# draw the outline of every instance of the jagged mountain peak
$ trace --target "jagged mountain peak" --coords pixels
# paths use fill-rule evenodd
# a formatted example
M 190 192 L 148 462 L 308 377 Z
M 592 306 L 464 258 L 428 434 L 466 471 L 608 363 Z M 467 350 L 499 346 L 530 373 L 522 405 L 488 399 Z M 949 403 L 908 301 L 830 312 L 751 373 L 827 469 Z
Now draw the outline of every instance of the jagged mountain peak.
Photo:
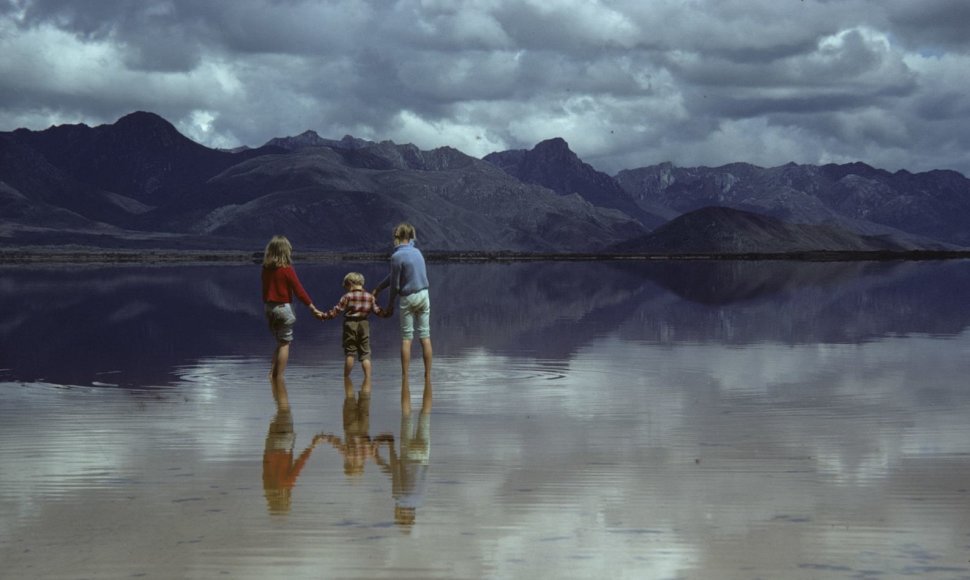
M 554 137 L 541 141 L 535 145 L 532 150 L 534 152 L 545 152 L 566 153 L 575 155 L 570 148 L 568 142 L 564 139 L 560 137 Z
M 967 223 L 970 218 L 970 181 L 954 171 L 944 175 L 933 172 L 914 174 L 907 172 L 892 173 L 860 162 L 842 164 L 812 165 L 791 163 L 768 168 L 742 163 L 735 163 L 714 168 L 700 167 L 683 168 L 658 165 L 620 171 L 615 178 L 626 192 L 640 203 L 653 203 L 683 214 L 711 204 L 756 211 L 792 223 L 815 224 L 833 223 L 861 234 L 908 234 L 960 245 L 970 245 Z
M 662 216 L 651 209 L 640 207 L 630 196 L 626 194 L 614 178 L 597 170 L 580 159 L 563 138 L 557 137 L 538 142 L 531 150 L 513 150 L 488 154 L 483 160 L 496 166 L 520 180 L 546 187 L 562 195 L 578 194 L 592 204 L 618 210 L 638 220 L 647 227 L 653 227 L 664 222 L 668 216 Z
M 308 148 L 329 147 L 335 149 L 348 150 L 359 149 L 373 145 L 375 143 L 349 135 L 345 135 L 339 140 L 335 140 L 321 137 L 315 130 L 307 130 L 295 136 L 271 138 L 264 146 L 278 147 L 290 151 L 297 151 Z
M 483 229 L 483 212 L 502 210 L 501 223 L 521 220 L 519 233 L 506 232 L 510 245 L 566 243 L 575 248 L 618 242 L 705 206 L 722 206 L 756 213 L 743 219 L 722 209 L 700 214 L 726 232 L 772 230 L 757 213 L 791 224 L 825 224 L 864 235 L 896 236 L 901 233 L 970 246 L 970 181 L 955 171 L 888 172 L 860 162 L 818 166 L 793 163 L 766 168 L 740 162 L 714 167 L 680 168 L 669 162 L 608 175 L 585 163 L 560 136 L 541 141 L 532 148 L 491 153 L 481 161 L 446 145 L 426 152 L 411 144 L 369 141 L 345 134 L 340 140 L 324 139 L 314 129 L 268 142 L 269 147 L 232 153 L 207 148 L 180 134 L 174 126 L 156 113 L 137 111 L 104 126 L 60 125 L 39 132 L 22 129 L 0 134 L 0 145 L 7 143 L 5 156 L 18 162 L 0 163 L 0 180 L 23 197 L 18 203 L 49 203 L 119 227 L 176 232 L 200 231 L 200 224 L 223 224 L 241 237 L 252 234 L 243 224 L 267 223 L 274 228 L 305 227 L 307 241 L 314 242 L 320 231 L 317 223 L 346 202 L 375 204 L 378 198 L 402 203 L 392 216 L 381 209 L 379 229 L 409 212 L 407 204 L 429 198 L 436 202 L 420 206 L 430 219 L 459 223 L 460 236 Z M 829 236 L 830 232 L 780 229 L 775 236 L 823 241 L 840 240 L 847 247 L 860 247 L 858 240 Z M 276 202 L 314 209 L 283 213 L 265 220 L 262 212 Z M 394 197 L 404 189 L 411 197 L 406 203 Z M 213 212 L 200 222 L 199 211 Z

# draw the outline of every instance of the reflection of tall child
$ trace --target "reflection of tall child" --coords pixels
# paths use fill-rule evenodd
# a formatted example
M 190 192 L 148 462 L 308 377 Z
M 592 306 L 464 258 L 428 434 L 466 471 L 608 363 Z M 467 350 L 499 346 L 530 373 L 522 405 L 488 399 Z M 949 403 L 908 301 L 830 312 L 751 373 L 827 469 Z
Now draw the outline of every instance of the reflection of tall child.
M 409 409 L 402 410 L 400 437 L 400 453 L 396 452 L 393 445 L 390 446 L 389 465 L 383 466 L 392 476 L 392 493 L 395 503 L 394 512 L 396 524 L 408 528 L 415 523 L 417 509 L 423 505 L 426 491 L 430 456 L 430 413 L 431 407 L 430 384 L 427 384 L 423 405 L 415 426 L 414 416 Z
M 266 439 L 263 460 L 263 487 L 270 514 L 286 514 L 291 510 L 292 492 L 299 475 L 320 439 L 319 435 L 313 439 L 310 446 L 306 448 L 294 462 L 293 457 L 295 442 L 292 413 L 289 409 L 280 407 L 270 424 Z

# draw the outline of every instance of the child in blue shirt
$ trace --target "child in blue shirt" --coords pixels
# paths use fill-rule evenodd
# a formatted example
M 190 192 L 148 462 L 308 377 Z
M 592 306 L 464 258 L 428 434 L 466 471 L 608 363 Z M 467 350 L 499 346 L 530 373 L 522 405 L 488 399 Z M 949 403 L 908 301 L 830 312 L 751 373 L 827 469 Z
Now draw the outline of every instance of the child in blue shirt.
M 407 222 L 398 225 L 393 231 L 395 249 L 390 259 L 390 275 L 377 286 L 373 293 L 376 297 L 384 288 L 391 288 L 387 311 L 393 312 L 395 299 L 399 302 L 400 312 L 399 316 L 402 340 L 401 351 L 402 379 L 402 403 L 408 387 L 408 375 L 413 337 L 417 335 L 422 347 L 425 383 L 430 383 L 432 360 L 432 348 L 430 328 L 430 307 L 429 285 L 425 261 L 421 252 L 414 245 L 416 234 L 415 228 Z

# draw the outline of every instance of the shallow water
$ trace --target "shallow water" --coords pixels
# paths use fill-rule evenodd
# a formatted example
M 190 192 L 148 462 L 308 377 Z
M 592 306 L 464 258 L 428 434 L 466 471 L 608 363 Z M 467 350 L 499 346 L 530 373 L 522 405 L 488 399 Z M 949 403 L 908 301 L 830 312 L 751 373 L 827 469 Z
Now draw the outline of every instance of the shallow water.
M 410 415 L 401 417 L 396 321 L 372 322 L 375 357 L 371 398 L 344 397 L 338 323 L 317 323 L 301 306 L 287 379 L 290 412 L 278 411 L 266 377 L 272 344 L 263 325 L 255 266 L 4 268 L 0 274 L 0 576 L 14 578 L 745 578 L 970 578 L 970 389 L 967 385 L 970 262 L 911 263 L 556 263 L 431 265 L 435 357 L 431 407 L 423 410 L 419 350 L 412 361 Z M 343 273 L 355 268 L 376 282 L 383 264 L 297 265 L 303 281 L 321 307 L 337 302 Z

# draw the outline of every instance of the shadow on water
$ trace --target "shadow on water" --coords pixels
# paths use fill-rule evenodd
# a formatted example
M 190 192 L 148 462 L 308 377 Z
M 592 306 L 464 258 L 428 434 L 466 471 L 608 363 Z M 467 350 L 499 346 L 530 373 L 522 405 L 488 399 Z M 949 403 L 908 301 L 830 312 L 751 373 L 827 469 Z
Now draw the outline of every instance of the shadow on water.
M 645 261 L 641 262 L 549 262 L 430 265 L 435 313 L 433 318 L 436 351 L 445 356 L 476 348 L 503 355 L 566 359 L 596 337 L 617 331 L 624 339 L 657 343 L 692 341 L 810 343 L 857 343 L 910 332 L 949 336 L 962 332 L 970 321 L 970 311 L 962 306 L 970 290 L 970 262 L 813 262 Z M 5 267 L 0 284 L 0 379 L 88 385 L 166 385 L 173 381 L 172 370 L 201 357 L 268 356 L 274 345 L 265 330 L 259 295 L 258 266 L 138 266 L 61 268 Z M 360 270 L 372 284 L 385 275 L 384 263 L 297 264 L 301 278 L 318 305 L 329 308 L 341 295 L 340 281 L 348 270 Z M 299 304 L 296 349 L 339 356 L 338 325 L 318 325 Z M 396 320 L 375 323 L 372 341 L 381 352 L 396 352 Z

